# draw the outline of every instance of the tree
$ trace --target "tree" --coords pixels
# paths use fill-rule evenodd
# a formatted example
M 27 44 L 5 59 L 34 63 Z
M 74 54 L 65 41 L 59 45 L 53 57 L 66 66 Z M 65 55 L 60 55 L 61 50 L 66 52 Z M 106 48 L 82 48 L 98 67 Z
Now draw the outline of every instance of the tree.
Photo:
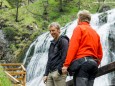
M 3 0 L 1 0 L 0 3 L 0 7 L 2 7 Z
M 16 5 L 16 17 L 15 21 L 18 22 L 18 14 L 19 4 L 19 0 L 17 0 Z
M 59 9 L 60 12 L 63 12 L 63 8 L 62 7 L 63 3 L 62 0 L 60 0 L 60 4 Z
M 47 15 L 48 14 L 47 10 L 48 4 L 48 0 L 43 0 L 45 1 L 42 1 L 44 9 L 43 15 Z
M 6 0 L 13 6 L 11 7 L 16 8 L 16 10 L 15 21 L 18 22 L 18 10 L 21 5 L 21 3 L 25 3 L 25 1 L 23 0 Z

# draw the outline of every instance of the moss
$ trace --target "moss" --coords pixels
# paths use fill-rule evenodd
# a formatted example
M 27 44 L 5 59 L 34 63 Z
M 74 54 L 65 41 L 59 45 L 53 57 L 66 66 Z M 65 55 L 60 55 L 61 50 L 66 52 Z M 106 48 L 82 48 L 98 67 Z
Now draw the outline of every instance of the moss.
M 10 41 L 14 40 L 14 38 L 17 34 L 16 30 L 12 27 L 6 27 L 8 28 L 4 28 L 3 30 L 7 39 Z

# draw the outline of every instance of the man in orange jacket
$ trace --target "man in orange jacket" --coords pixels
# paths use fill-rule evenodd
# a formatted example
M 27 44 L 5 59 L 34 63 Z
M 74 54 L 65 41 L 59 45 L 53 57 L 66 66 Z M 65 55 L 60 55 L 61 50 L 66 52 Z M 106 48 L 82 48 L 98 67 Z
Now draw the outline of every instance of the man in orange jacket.
M 85 10 L 81 11 L 79 11 L 78 14 L 78 24 L 76 28 L 74 29 L 73 34 L 70 41 L 68 50 L 65 62 L 63 65 L 62 71 L 63 73 L 67 73 L 67 69 L 69 69 L 73 63 L 74 61 L 74 69 L 77 69 L 73 72 L 75 72 L 73 76 L 74 84 L 76 86 L 93 86 L 94 80 L 96 76 L 98 69 L 98 65 L 99 65 L 102 58 L 103 53 L 102 51 L 102 47 L 100 42 L 100 38 L 99 36 L 93 28 L 92 30 L 92 28 L 89 24 L 89 23 L 91 19 L 91 15 L 89 11 Z

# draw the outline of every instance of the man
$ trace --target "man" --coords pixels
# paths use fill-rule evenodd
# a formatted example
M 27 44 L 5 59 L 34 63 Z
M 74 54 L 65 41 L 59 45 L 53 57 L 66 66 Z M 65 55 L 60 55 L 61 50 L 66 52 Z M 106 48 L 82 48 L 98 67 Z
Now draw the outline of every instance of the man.
M 79 11 L 78 14 L 78 24 L 76 28 L 74 29 L 73 34 L 71 38 L 68 50 L 66 59 L 62 69 L 62 72 L 65 73 L 67 72 L 67 69 L 69 69 L 69 65 L 71 67 L 72 62 L 76 62 L 74 64 L 75 66 L 74 67 L 76 68 L 75 72 L 73 76 L 74 80 L 74 86 L 93 86 L 94 80 L 96 76 L 98 69 L 98 65 L 99 65 L 102 58 L 103 53 L 102 52 L 102 47 L 100 42 L 100 38 L 99 36 L 89 24 L 91 19 L 91 15 L 90 15 L 89 11 L 85 10 L 81 11 Z
M 48 61 L 46 66 L 46 70 L 44 76 L 44 83 L 46 83 L 46 86 L 66 86 L 65 79 L 66 81 L 66 76 L 67 76 L 66 74 L 62 74 L 62 70 L 63 64 L 65 60 L 66 55 L 68 47 L 69 39 L 67 36 L 60 36 L 60 25 L 56 22 L 54 22 L 49 25 L 49 30 L 52 37 L 54 38 L 51 42 L 48 55 Z

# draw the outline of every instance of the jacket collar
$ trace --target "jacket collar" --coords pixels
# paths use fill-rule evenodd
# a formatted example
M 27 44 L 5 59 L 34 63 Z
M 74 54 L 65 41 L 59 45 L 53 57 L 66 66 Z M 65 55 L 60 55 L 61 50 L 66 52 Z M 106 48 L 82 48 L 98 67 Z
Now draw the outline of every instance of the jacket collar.
M 79 22 L 78 26 L 79 25 L 89 25 L 89 23 L 87 22 Z
M 51 43 L 55 45 L 60 39 L 61 38 L 61 34 L 58 39 L 59 40 L 53 40 L 55 39 L 51 40 Z

